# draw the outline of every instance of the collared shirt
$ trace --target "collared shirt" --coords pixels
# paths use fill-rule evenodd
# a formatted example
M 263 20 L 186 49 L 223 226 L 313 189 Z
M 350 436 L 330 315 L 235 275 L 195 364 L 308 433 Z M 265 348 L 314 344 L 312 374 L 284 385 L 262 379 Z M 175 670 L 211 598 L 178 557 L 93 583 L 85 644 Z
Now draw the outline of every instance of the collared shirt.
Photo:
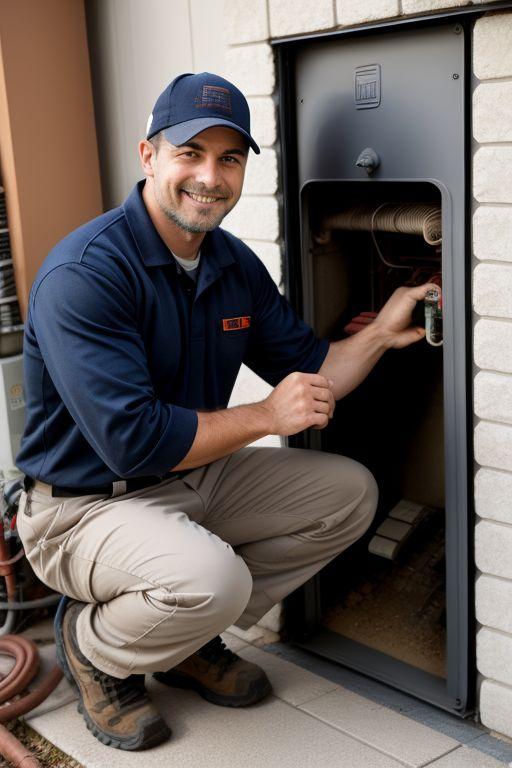
M 37 274 L 30 295 L 24 342 L 26 426 L 16 464 L 26 474 L 50 484 L 81 488 L 130 477 L 150 475 L 164 476 L 184 458 L 193 443 L 198 423 L 197 411 L 226 408 L 242 361 L 273 386 L 292 371 L 318 372 L 330 343 L 316 338 L 311 328 L 302 321 L 279 292 L 261 261 L 242 241 L 218 227 L 206 235 L 201 246 L 201 264 L 196 285 L 186 277 L 157 232 L 147 212 L 141 194 L 144 182 L 138 183 L 122 206 L 112 210 L 73 231 L 50 252 Z

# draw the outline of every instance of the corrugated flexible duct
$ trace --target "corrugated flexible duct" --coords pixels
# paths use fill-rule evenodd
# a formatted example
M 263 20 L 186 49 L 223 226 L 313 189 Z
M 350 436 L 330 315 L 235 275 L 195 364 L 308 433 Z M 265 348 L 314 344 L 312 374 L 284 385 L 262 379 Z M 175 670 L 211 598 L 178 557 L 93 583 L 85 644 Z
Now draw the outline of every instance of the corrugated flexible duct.
M 349 207 L 342 211 L 325 217 L 322 223 L 322 230 L 316 238 L 319 243 L 329 242 L 331 230 L 376 231 L 422 235 L 429 245 L 439 245 L 442 240 L 442 220 L 440 207 L 434 204 L 405 204 L 385 203 L 376 207 L 371 205 L 360 205 Z

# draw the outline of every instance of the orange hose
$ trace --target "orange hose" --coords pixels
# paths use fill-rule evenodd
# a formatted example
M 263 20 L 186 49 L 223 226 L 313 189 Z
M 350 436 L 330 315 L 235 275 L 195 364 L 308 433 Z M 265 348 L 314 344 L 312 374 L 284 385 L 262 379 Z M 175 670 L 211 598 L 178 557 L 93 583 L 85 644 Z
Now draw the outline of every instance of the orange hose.
M 0 725 L 0 740 L 2 755 L 17 768 L 41 768 L 40 762 L 19 741 L 15 736 L 2 725 Z
M 63 675 L 59 667 L 55 666 L 37 687 L 27 695 L 11 703 L 5 703 L 15 696 L 23 693 L 39 670 L 39 658 L 37 646 L 32 640 L 21 635 L 0 635 L 0 654 L 12 656 L 15 660 L 14 665 L 7 675 L 0 680 L 0 754 L 18 768 L 41 768 L 40 763 L 12 733 L 5 728 L 2 724 L 28 712 L 44 700 L 51 693 L 61 680 Z M 4 535 L 3 522 L 0 518 L 0 574 L 5 578 L 8 601 L 15 601 L 17 593 L 14 565 L 21 555 L 19 551 L 13 558 L 9 558 Z

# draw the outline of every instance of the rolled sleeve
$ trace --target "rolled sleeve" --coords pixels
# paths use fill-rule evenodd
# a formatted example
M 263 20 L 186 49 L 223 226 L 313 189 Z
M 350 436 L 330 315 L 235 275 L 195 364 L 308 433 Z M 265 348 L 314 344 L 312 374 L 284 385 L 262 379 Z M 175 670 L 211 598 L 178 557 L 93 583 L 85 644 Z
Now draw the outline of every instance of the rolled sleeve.
M 252 321 L 251 337 L 247 357 L 244 361 L 251 369 L 269 383 L 274 386 L 286 376 L 295 371 L 310 373 L 318 372 L 327 354 L 330 342 L 325 338 L 317 338 L 312 328 L 300 318 L 280 292 L 263 264 L 259 262 L 254 282 L 255 312 Z
M 148 475 L 164 475 L 184 458 L 192 445 L 197 430 L 198 418 L 194 410 L 162 402 L 156 397 L 150 375 L 144 344 L 136 323 L 135 298 L 127 283 L 115 284 L 112 279 L 86 264 L 73 262 L 59 265 L 46 275 L 32 298 L 30 309 L 42 357 L 56 390 L 84 437 L 107 466 L 120 477 Z

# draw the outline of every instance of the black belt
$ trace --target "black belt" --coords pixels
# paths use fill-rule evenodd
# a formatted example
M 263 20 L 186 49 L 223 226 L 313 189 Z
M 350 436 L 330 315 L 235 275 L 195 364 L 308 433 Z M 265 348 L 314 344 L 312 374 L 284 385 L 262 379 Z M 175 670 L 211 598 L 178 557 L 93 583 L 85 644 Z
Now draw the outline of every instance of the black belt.
M 80 487 L 81 488 L 52 485 L 52 497 L 91 495 L 99 494 L 112 495 L 114 492 L 114 482 L 100 486 Z M 131 478 L 121 481 L 127 484 L 124 493 L 128 493 L 163 482 L 166 480 L 180 478 L 186 475 L 190 470 L 170 473 L 162 477 L 156 476 L 147 476 Z M 26 492 L 33 486 L 35 482 L 34 478 L 24 475 L 24 488 Z

